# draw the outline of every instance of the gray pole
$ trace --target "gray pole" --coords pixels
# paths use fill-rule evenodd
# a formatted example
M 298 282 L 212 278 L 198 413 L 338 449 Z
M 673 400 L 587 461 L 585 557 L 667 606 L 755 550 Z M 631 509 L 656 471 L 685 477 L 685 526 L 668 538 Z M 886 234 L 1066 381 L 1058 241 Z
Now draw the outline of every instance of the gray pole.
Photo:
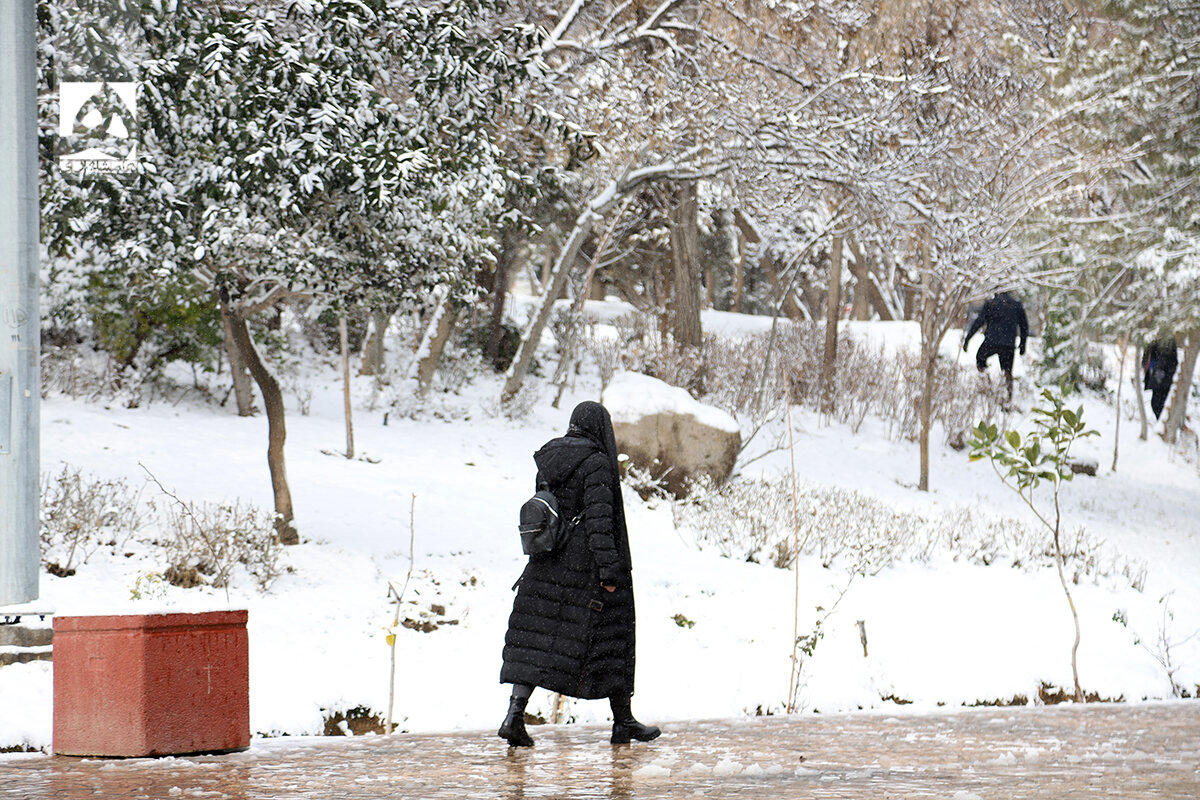
M 39 208 L 37 170 L 36 43 L 35 0 L 1 0 L 0 5 L 0 605 L 29 602 L 38 598 L 39 554 L 39 325 L 38 304 Z

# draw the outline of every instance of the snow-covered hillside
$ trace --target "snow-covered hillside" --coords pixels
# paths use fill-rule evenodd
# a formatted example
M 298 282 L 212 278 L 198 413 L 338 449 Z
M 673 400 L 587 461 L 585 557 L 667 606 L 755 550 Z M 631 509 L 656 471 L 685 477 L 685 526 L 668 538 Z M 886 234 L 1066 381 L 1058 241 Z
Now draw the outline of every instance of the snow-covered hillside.
M 332 370 L 314 386 L 311 415 L 289 415 L 288 468 L 303 544 L 285 550 L 286 572 L 265 595 L 243 574 L 229 591 L 156 585 L 136 601 L 130 593 L 163 567 L 146 548 L 98 552 L 71 577 L 42 576 L 42 597 L 62 615 L 158 608 L 248 607 L 250 611 L 252 730 L 266 735 L 320 733 L 326 712 L 364 706 L 383 712 L 388 696 L 389 581 L 401 585 L 409 568 L 410 507 L 414 522 L 414 569 L 400 617 L 432 624 L 398 630 L 395 716 L 408 731 L 494 727 L 502 716 L 507 690 L 496 681 L 513 583 L 522 566 L 515 514 L 533 488 L 533 450 L 563 431 L 573 403 L 599 397 L 599 381 L 584 375 L 556 410 L 547 396 L 517 423 L 496 412 L 497 378 L 479 378 L 451 402 L 456 413 L 400 417 L 358 408 L 355 433 L 362 461 L 332 455 L 343 443 L 340 388 Z M 1036 695 L 1039 682 L 1070 687 L 1071 620 L 1053 567 L 971 562 L 948 550 L 850 581 L 845 571 L 806 557 L 799 566 L 799 632 L 805 635 L 849 587 L 822 624 L 823 637 L 803 666 L 801 703 L 809 711 L 888 707 L 898 699 L 922 708 Z M 1079 670 L 1085 690 L 1130 700 L 1170 697 L 1170 683 L 1153 654 L 1169 604 L 1166 633 L 1181 685 L 1200 684 L 1200 639 L 1188 637 L 1200 627 L 1200 472 L 1153 437 L 1139 442 L 1135 422 L 1122 422 L 1120 471 L 1110 471 L 1114 409 L 1101 399 L 1087 398 L 1084 416 L 1103 433 L 1081 449 L 1101 464 L 1098 477 L 1080 477 L 1066 488 L 1067 527 L 1083 526 L 1113 564 L 1144 563 L 1147 575 L 1140 592 L 1119 569 L 1084 574 L 1075 590 L 1083 625 Z M 794 574 L 789 570 L 724 557 L 685 526 L 677 528 L 669 500 L 644 501 L 626 489 L 638 614 L 637 713 L 650 721 L 780 712 L 787 696 L 792 647 Z M 55 474 L 64 462 L 93 475 L 143 485 L 147 470 L 186 501 L 242 501 L 272 506 L 265 461 L 266 421 L 195 403 L 158 403 L 134 410 L 54 397 L 43 406 L 43 470 Z M 900 510 L 949 519 L 965 506 L 978 515 L 1032 520 L 1019 500 L 1000 484 L 990 467 L 936 443 L 930 493 L 916 492 L 917 445 L 889 440 L 869 418 L 857 434 L 798 410 L 793 415 L 796 471 L 802 486 L 854 489 Z M 49 744 L 51 667 L 35 664 L 0 668 L 0 745 Z M 790 454 L 780 449 L 752 462 L 740 477 L 788 475 Z M 901 347 L 912 326 L 875 324 L 859 332 Z M 567 711 L 574 720 L 603 719 L 607 704 L 571 702 Z M 742 454 L 747 463 L 784 433 L 779 420 Z M 549 698 L 538 692 L 530 710 L 548 715 Z M 736 332 L 738 319 L 705 320 Z M 368 395 L 368 379 L 358 379 L 360 400 Z

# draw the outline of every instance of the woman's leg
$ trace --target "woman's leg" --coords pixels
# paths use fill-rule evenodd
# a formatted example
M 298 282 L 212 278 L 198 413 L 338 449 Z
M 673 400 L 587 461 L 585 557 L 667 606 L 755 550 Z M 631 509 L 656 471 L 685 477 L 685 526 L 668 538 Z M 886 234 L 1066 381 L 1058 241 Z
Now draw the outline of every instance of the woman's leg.
M 637 721 L 634 717 L 631 710 L 631 696 L 627 694 L 621 694 L 610 697 L 610 706 L 614 720 L 611 740 L 612 744 L 626 744 L 634 740 L 647 742 L 656 738 L 661 734 L 661 730 L 655 726 L 647 726 Z
M 526 730 L 524 719 L 525 709 L 534 687 L 526 684 L 514 684 L 507 714 L 498 732 L 499 736 L 509 742 L 510 746 L 532 747 L 534 742 Z

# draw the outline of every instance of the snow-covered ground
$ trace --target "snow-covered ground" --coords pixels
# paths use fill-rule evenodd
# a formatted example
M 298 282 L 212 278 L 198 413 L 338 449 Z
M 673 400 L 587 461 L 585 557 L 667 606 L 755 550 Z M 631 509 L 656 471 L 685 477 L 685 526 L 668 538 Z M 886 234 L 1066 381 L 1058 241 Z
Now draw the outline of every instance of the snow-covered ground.
M 340 387 L 332 370 L 314 388 L 311 415 L 289 414 L 288 471 L 303 543 L 285 551 L 288 572 L 264 595 L 243 575 L 230 590 L 166 586 L 131 600 L 139 576 L 164 568 L 140 548 L 131 557 L 100 551 L 71 578 L 42 575 L 42 598 L 63 615 L 152 608 L 246 607 L 250 613 L 252 731 L 264 734 L 320 733 L 326 711 L 365 706 L 383 712 L 388 696 L 389 581 L 401 585 L 407 572 L 410 507 L 415 495 L 415 564 L 401 616 L 439 624 L 430 633 L 401 627 L 397 642 L 396 718 L 407 731 L 493 727 L 503 713 L 507 688 L 497 682 L 512 585 L 524 562 L 515 528 L 517 510 L 533 489 L 533 450 L 565 429 L 574 402 L 599 397 L 599 382 L 584 376 L 556 410 L 546 397 L 519 423 L 496 413 L 497 379 L 481 378 L 450 402 L 455 412 L 384 420 L 383 410 L 356 411 L 357 449 L 372 460 L 348 460 L 324 453 L 343 447 Z M 886 697 L 912 701 L 911 709 L 1035 695 L 1039 681 L 1070 687 L 1071 620 L 1054 569 L 971 564 L 945 553 L 925 563 L 903 563 L 854 581 L 824 626 L 824 637 L 803 667 L 801 705 L 820 712 L 894 706 Z M 779 711 L 787 697 L 792 648 L 793 572 L 722 557 L 676 526 L 669 502 L 644 502 L 626 490 L 638 609 L 638 670 L 635 709 L 645 719 L 663 721 Z M 1103 433 L 1080 448 L 1102 465 L 1098 477 L 1081 477 L 1068 486 L 1064 518 L 1105 542 L 1109 554 L 1146 563 L 1147 577 L 1141 592 L 1119 576 L 1082 579 L 1074 591 L 1084 626 L 1078 664 L 1085 690 L 1132 700 L 1170 697 L 1170 683 L 1148 649 L 1158 637 L 1168 596 L 1168 640 L 1178 643 L 1200 628 L 1200 471 L 1156 440 L 1138 441 L 1136 422 L 1122 422 L 1120 471 L 1111 472 L 1113 407 L 1094 397 L 1085 401 L 1087 419 Z M 240 418 L 223 409 L 187 402 L 131 409 L 52 397 L 43 404 L 43 470 L 54 474 L 64 462 L 97 476 L 145 483 L 144 467 L 187 501 L 246 501 L 270 509 L 265 417 Z M 889 440 L 869 421 L 857 435 L 806 412 L 793 414 L 797 474 L 805 485 L 853 488 L 901 509 L 939 516 L 966 505 L 983 514 L 1028 520 L 1028 512 L 989 469 L 934 441 L 931 493 L 916 492 L 917 445 Z M 0 668 L 0 745 L 46 746 L 50 741 L 51 666 L 32 664 Z M 804 558 L 799 568 L 800 633 L 811 632 L 818 606 L 830 607 L 848 581 L 845 573 Z M 1190 688 L 1200 683 L 1200 639 L 1172 648 L 1178 682 Z M 912 325 L 873 323 L 855 331 L 891 347 L 906 346 Z M 745 474 L 787 475 L 790 454 L 780 450 L 754 462 Z M 571 702 L 568 717 L 580 721 L 603 720 L 607 704 Z M 724 314 L 705 323 L 731 333 L 764 323 Z M 547 713 L 550 699 L 538 692 L 530 710 Z M 862 653 L 859 620 L 869 639 L 869 657 Z M 369 379 L 359 378 L 356 391 L 366 399 Z

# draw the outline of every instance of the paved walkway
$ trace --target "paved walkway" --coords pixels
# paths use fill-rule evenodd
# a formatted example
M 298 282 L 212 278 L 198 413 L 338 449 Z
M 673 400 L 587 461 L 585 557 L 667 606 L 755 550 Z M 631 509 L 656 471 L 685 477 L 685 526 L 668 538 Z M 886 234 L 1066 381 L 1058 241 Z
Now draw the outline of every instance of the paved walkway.
M 491 735 L 480 733 L 334 739 L 280 739 L 257 742 L 249 752 L 222 756 L 151 760 L 107 761 L 30 757 L 0 759 L 0 798 L 75 800 L 81 798 L 168 800 L 179 798 L 448 799 L 586 798 L 600 800 L 654 800 L 664 798 L 805 798 L 940 798 L 946 800 L 995 800 L 1099 798 L 1200 798 L 1200 702 L 1153 705 L 977 709 L 950 714 L 862 714 L 676 723 L 655 744 L 613 747 L 607 743 L 607 729 L 578 726 L 533 728 L 537 748 L 512 752 Z

